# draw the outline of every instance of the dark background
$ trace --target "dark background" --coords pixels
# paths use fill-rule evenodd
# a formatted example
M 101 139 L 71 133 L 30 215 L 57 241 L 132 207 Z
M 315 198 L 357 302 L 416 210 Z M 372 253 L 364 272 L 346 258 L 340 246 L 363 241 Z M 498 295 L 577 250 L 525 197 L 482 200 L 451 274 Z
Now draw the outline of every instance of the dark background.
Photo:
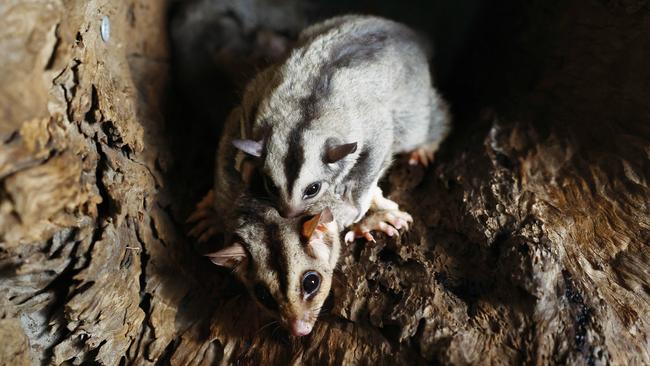
M 428 37 L 433 48 L 432 72 L 438 89 L 451 105 L 454 122 L 454 128 L 450 140 L 455 141 L 457 135 L 476 128 L 487 129 L 488 125 L 479 126 L 479 113 L 491 113 L 496 106 L 505 104 L 508 94 L 515 94 L 535 83 L 542 60 L 533 61 L 535 56 L 529 49 L 521 47 L 521 32 L 527 25 L 527 9 L 515 1 L 489 1 L 485 0 L 451 1 L 296 1 L 260 2 L 276 8 L 281 15 L 268 19 L 256 13 L 264 11 L 255 6 L 242 6 L 238 11 L 217 9 L 208 5 L 220 3 L 215 1 L 175 2 L 170 11 L 172 80 L 169 91 L 168 126 L 175 137 L 175 150 L 182 158 L 183 165 L 175 167 L 178 176 L 190 180 L 179 186 L 188 194 L 187 188 L 192 187 L 187 200 L 195 201 L 210 188 L 212 165 L 220 129 L 228 113 L 238 101 L 245 83 L 266 65 L 278 59 L 267 50 L 268 45 L 256 40 L 261 32 L 270 32 L 286 42 L 288 48 L 302 27 L 332 16 L 351 13 L 379 15 L 405 23 Z M 193 3 L 205 16 L 200 22 L 185 15 Z M 538 52 L 543 52 L 544 45 L 540 42 Z

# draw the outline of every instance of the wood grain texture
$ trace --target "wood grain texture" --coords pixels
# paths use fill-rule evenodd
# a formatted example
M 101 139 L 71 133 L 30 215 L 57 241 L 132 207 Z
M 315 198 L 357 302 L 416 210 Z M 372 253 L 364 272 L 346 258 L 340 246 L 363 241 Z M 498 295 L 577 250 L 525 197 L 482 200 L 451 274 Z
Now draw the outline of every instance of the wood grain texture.
M 181 32 L 171 47 L 168 32 L 170 13 L 181 15 L 185 5 L 137 0 L 127 2 L 42 0 L 35 2 L 8 1 L 0 9 L 0 293 L 0 365 L 73 363 L 206 365 L 219 364 L 650 364 L 650 107 L 646 100 L 650 92 L 650 9 L 646 1 L 538 1 L 504 6 L 487 13 L 498 43 L 471 43 L 459 85 L 472 97 L 452 99 L 458 117 L 456 129 L 427 171 L 408 168 L 400 159 L 384 181 L 385 191 L 415 217 L 414 228 L 396 239 L 377 235 L 377 243 L 358 242 L 344 248 L 334 283 L 332 307 L 307 338 L 293 339 L 264 316 L 229 274 L 214 267 L 185 235 L 184 219 L 210 184 L 212 160 L 220 121 L 237 97 L 237 86 L 267 59 L 274 57 L 308 19 L 295 3 L 260 2 L 248 9 L 240 2 L 219 1 L 202 26 L 214 30 L 205 49 L 199 50 L 202 68 L 213 67 L 227 77 L 197 78 L 182 68 L 191 66 L 178 42 L 189 41 L 192 32 Z M 111 20 L 111 38 L 103 42 L 99 30 L 103 15 Z

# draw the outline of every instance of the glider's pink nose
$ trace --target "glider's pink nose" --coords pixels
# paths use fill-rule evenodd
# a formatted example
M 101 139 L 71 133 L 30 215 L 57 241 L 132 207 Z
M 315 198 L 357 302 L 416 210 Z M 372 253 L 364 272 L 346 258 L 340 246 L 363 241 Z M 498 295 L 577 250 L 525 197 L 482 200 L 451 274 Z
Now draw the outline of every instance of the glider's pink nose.
M 291 331 L 293 336 L 298 336 L 296 337 L 304 336 L 310 333 L 313 327 L 313 325 L 306 322 L 302 320 L 295 320 L 291 325 Z

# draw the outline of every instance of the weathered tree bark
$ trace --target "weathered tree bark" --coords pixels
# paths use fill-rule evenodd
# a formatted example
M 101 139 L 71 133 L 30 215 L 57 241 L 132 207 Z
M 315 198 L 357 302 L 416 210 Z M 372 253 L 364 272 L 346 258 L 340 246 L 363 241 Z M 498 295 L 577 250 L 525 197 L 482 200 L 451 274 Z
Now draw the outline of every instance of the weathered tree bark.
M 335 282 L 333 307 L 308 337 L 294 340 L 261 316 L 235 279 L 208 263 L 185 235 L 184 218 L 210 185 L 218 125 L 236 97 L 236 88 L 216 71 L 225 71 L 236 81 L 272 53 L 263 52 L 265 32 L 279 32 L 288 40 L 307 21 L 293 2 L 282 3 L 297 13 L 280 11 L 278 2 L 260 1 L 247 10 L 239 1 L 216 1 L 206 28 L 216 49 L 178 43 L 192 38 L 179 20 L 173 63 L 167 35 L 169 3 L 143 1 L 5 1 L 0 4 L 0 314 L 0 364 L 8 365 L 94 361 L 104 364 L 284 364 L 295 361 L 311 364 L 468 364 L 650 364 L 650 104 L 646 101 L 650 91 L 650 14 L 647 2 L 580 0 L 501 5 L 485 10 L 463 52 L 449 63 L 444 90 L 455 106 L 456 128 L 428 171 L 410 170 L 398 162 L 385 181 L 389 195 L 415 216 L 414 228 L 397 239 L 381 237 L 377 243 L 355 243 L 344 250 Z M 194 48 L 202 64 L 193 73 L 182 50 Z M 174 3 L 176 16 L 189 7 Z M 215 74 L 202 72 L 213 64 Z

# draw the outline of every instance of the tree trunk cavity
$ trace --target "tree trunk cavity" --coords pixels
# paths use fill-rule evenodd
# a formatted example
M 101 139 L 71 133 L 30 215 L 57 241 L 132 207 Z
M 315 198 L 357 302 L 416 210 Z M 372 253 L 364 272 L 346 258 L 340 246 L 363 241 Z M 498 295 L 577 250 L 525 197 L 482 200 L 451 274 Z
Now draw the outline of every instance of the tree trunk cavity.
M 650 5 L 645 1 L 600 1 L 592 0 L 505 2 L 492 6 L 475 0 L 463 10 L 439 1 L 419 9 L 357 1 L 349 4 L 287 1 L 113 1 L 6 0 L 0 6 L 0 296 L 0 365 L 68 363 L 205 365 L 212 364 L 650 364 L 650 67 Z M 262 316 L 234 278 L 212 265 L 186 236 L 185 217 L 210 186 L 219 127 L 245 81 L 291 43 L 300 28 L 317 18 L 348 11 L 376 13 L 412 24 L 436 41 L 436 77 L 454 109 L 454 130 L 427 171 L 410 169 L 398 160 L 383 182 L 387 194 L 414 216 L 415 225 L 398 239 L 377 235 L 377 243 L 358 242 L 344 248 L 333 287 L 334 304 L 308 337 L 293 340 Z

